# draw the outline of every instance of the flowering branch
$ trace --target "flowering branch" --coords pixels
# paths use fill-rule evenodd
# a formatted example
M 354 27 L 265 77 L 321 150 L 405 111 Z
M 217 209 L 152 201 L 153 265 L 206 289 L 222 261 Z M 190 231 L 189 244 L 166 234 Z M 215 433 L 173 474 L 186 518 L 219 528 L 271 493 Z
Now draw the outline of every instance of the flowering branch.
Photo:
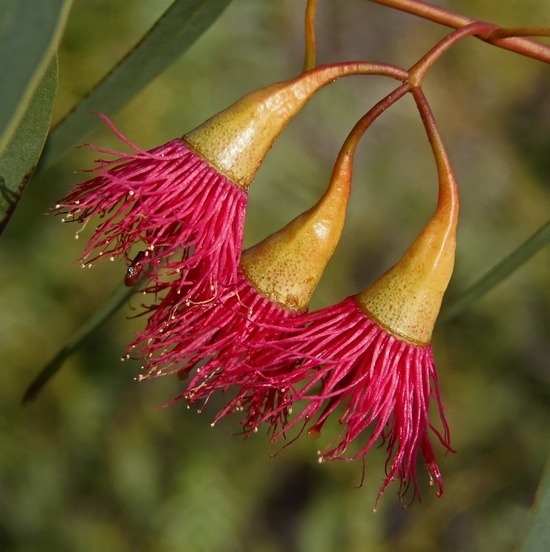
M 155 304 L 145 307 L 147 327 L 129 348 L 144 362 L 145 373 L 138 380 L 176 372 L 180 380 L 192 375 L 189 387 L 178 398 L 205 402 L 212 393 L 237 387 L 237 394 L 213 421 L 235 411 L 244 411 L 243 433 L 255 432 L 264 421 L 270 426 L 273 440 L 301 421 L 312 439 L 318 438 L 327 419 L 340 410 L 341 433 L 319 453 L 321 461 L 363 458 L 378 440 L 386 446 L 388 458 L 379 498 L 391 481 L 398 480 L 401 500 L 412 485 L 413 498 L 420 493 L 416 479 L 417 460 L 422 458 L 441 497 L 444 485 L 430 439 L 433 433 L 447 451 L 452 451 L 431 345 L 432 330 L 454 266 L 459 202 L 457 181 L 421 85 L 431 66 L 452 46 L 468 36 L 549 63 L 550 47 L 524 37 L 550 35 L 550 30 L 542 27 L 505 28 L 459 15 L 418 0 L 371 0 L 455 28 L 407 71 L 391 65 L 358 61 L 316 66 L 315 14 L 319 0 L 306 0 L 304 69 L 297 77 L 253 92 L 186 135 L 148 152 L 132 144 L 109 125 L 135 151 L 111 161 L 99 160 L 95 177 L 68 194 L 55 210 L 85 225 L 95 214 L 101 220 L 82 257 L 89 266 L 98 258 L 121 256 L 130 264 L 125 281 L 128 286 L 149 278 L 145 292 L 155 295 Z M 435 214 L 397 263 L 367 288 L 335 305 L 307 314 L 309 300 L 340 237 L 350 194 L 354 157 L 359 140 L 374 120 L 410 91 L 424 124 L 437 167 L 439 196 Z M 279 231 L 244 252 L 242 248 L 247 192 L 265 155 L 288 123 L 319 89 L 342 77 L 361 74 L 383 75 L 400 81 L 395 89 L 375 105 L 355 126 L 338 155 L 328 189 L 319 202 Z M 28 392 L 25 400 L 32 400 L 62 362 L 107 315 L 105 311 L 41 373 Z M 304 409 L 288 422 L 294 402 L 305 401 Z M 432 404 L 439 412 L 438 430 L 428 415 Z M 115 298 L 130 294 L 134 290 L 122 290 Z

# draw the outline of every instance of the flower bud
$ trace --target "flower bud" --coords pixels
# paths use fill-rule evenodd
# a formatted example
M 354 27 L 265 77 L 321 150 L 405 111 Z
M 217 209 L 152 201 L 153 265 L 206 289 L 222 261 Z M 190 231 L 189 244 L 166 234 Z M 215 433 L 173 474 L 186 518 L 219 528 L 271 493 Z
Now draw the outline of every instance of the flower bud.
M 291 80 L 274 84 L 249 94 L 225 110 L 216 115 L 183 137 L 194 149 L 234 183 L 245 190 L 249 187 L 262 161 L 277 137 L 291 120 L 318 90 L 344 76 L 363 74 L 379 74 L 405 80 L 408 74 L 395 67 L 376 63 L 351 62 L 321 66 L 306 72 Z
M 249 282 L 263 295 L 287 310 L 294 312 L 300 312 L 306 310 L 314 290 L 340 238 L 344 223 L 351 182 L 351 164 L 335 168 L 329 188 L 317 204 L 295 219 L 282 229 L 255 246 L 243 252 L 241 263 L 241 267 Z
M 428 127 L 428 134 L 432 142 L 438 167 L 439 189 L 439 198 L 435 214 L 398 263 L 365 290 L 356 296 L 356 300 L 361 310 L 394 336 L 413 344 L 423 345 L 430 342 L 434 325 L 439 312 L 443 296 L 452 274 L 455 257 L 459 200 L 456 179 L 440 140 L 434 127 Z

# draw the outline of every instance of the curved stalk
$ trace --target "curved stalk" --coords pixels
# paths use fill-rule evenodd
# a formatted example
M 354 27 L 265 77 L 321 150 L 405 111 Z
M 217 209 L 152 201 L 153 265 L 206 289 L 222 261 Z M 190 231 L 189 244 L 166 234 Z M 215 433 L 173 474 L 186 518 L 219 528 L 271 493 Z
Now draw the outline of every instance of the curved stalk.
M 456 229 L 458 217 L 459 203 L 457 182 L 430 108 L 421 89 L 412 87 L 411 91 L 421 115 L 436 162 L 439 182 L 439 197 L 434 215 L 423 230 L 395 266 L 390 269 L 373 284 L 356 296 L 356 301 L 360 309 L 380 326 L 399 339 L 415 345 L 427 345 L 430 341 L 434 325 L 439 312 L 443 295 L 448 285 L 454 266 L 456 243 Z
M 307 3 L 305 17 L 305 55 L 303 69 L 303 73 L 314 68 L 316 64 L 316 47 L 315 24 L 315 17 L 318 0 L 307 0 Z

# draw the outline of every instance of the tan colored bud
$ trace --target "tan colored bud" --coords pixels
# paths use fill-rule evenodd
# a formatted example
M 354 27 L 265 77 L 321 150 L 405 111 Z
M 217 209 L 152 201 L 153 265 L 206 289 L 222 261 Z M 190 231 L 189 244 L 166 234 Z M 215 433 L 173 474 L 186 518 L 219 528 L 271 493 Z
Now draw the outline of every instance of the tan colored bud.
M 299 216 L 282 229 L 243 253 L 241 261 L 241 267 L 252 285 L 261 293 L 284 308 L 294 312 L 300 312 L 307 309 L 310 299 L 339 240 L 344 225 L 346 209 L 350 191 L 352 172 L 352 156 L 346 156 L 344 163 L 339 163 L 335 168 L 329 187 L 319 202 L 309 210 Z
M 440 308 L 443 296 L 453 271 L 456 243 L 456 227 L 449 228 L 446 222 L 434 217 L 407 251 L 399 262 L 364 291 L 356 296 L 359 307 L 370 317 L 395 336 L 416 345 L 426 344 L 430 342 L 432 333 Z
M 429 106 L 421 90 L 412 88 L 412 93 L 419 108 L 437 164 L 439 184 L 439 197 L 435 214 L 398 263 L 364 291 L 356 296 L 357 305 L 370 317 L 393 335 L 412 344 L 420 345 L 429 343 L 440 308 L 443 296 L 451 277 L 454 265 L 456 245 L 456 231 L 459 207 L 458 187 L 455 176 Z
M 249 94 L 225 110 L 211 118 L 182 138 L 219 171 L 244 190 L 248 189 L 262 161 L 277 137 L 290 121 L 319 89 L 344 76 L 360 74 L 380 74 L 403 80 L 407 78 L 406 72 L 389 65 L 360 62 L 349 62 L 317 67 L 289 81 L 274 84 Z

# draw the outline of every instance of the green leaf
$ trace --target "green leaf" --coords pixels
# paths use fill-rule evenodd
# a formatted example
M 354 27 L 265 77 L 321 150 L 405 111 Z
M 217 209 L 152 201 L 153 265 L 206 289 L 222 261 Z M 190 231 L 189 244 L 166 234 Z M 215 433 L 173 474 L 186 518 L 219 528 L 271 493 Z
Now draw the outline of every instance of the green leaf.
M 91 116 L 90 111 L 97 112 L 110 116 L 173 62 L 197 40 L 219 16 L 231 0 L 176 0 L 136 46 L 118 64 L 59 124 L 50 134 L 38 170 L 46 170 L 76 145 L 82 142 L 86 135 L 96 127 L 101 120 L 97 117 Z
M 550 550 L 550 459 L 549 459 L 536 494 L 534 503 L 532 507 L 520 538 L 513 552 L 546 552 Z
M 120 286 L 113 294 L 106 303 L 101 306 L 81 327 L 68 342 L 42 370 L 38 374 L 29 386 L 24 395 L 22 401 L 23 404 L 27 404 L 33 401 L 42 389 L 59 370 L 67 359 L 86 343 L 93 335 L 114 313 L 118 311 L 141 286 L 145 281 L 143 275 L 136 286 L 129 288 L 125 286 Z
M 549 221 L 514 251 L 500 262 L 472 285 L 460 298 L 449 307 L 444 310 L 439 320 L 440 323 L 445 322 L 453 318 L 495 287 L 550 242 L 550 221 Z
M 4 149 L 24 113 L 39 82 L 56 49 L 57 43 L 65 24 L 72 0 L 1 0 L 0 5 L 0 73 L 1 77 L 0 98 L 0 153 Z
M 58 71 L 57 57 L 54 56 L 40 82 L 23 116 L 2 153 L 0 153 L 0 234 L 2 233 L 34 171 L 41 153 L 48 133 L 57 89 Z

